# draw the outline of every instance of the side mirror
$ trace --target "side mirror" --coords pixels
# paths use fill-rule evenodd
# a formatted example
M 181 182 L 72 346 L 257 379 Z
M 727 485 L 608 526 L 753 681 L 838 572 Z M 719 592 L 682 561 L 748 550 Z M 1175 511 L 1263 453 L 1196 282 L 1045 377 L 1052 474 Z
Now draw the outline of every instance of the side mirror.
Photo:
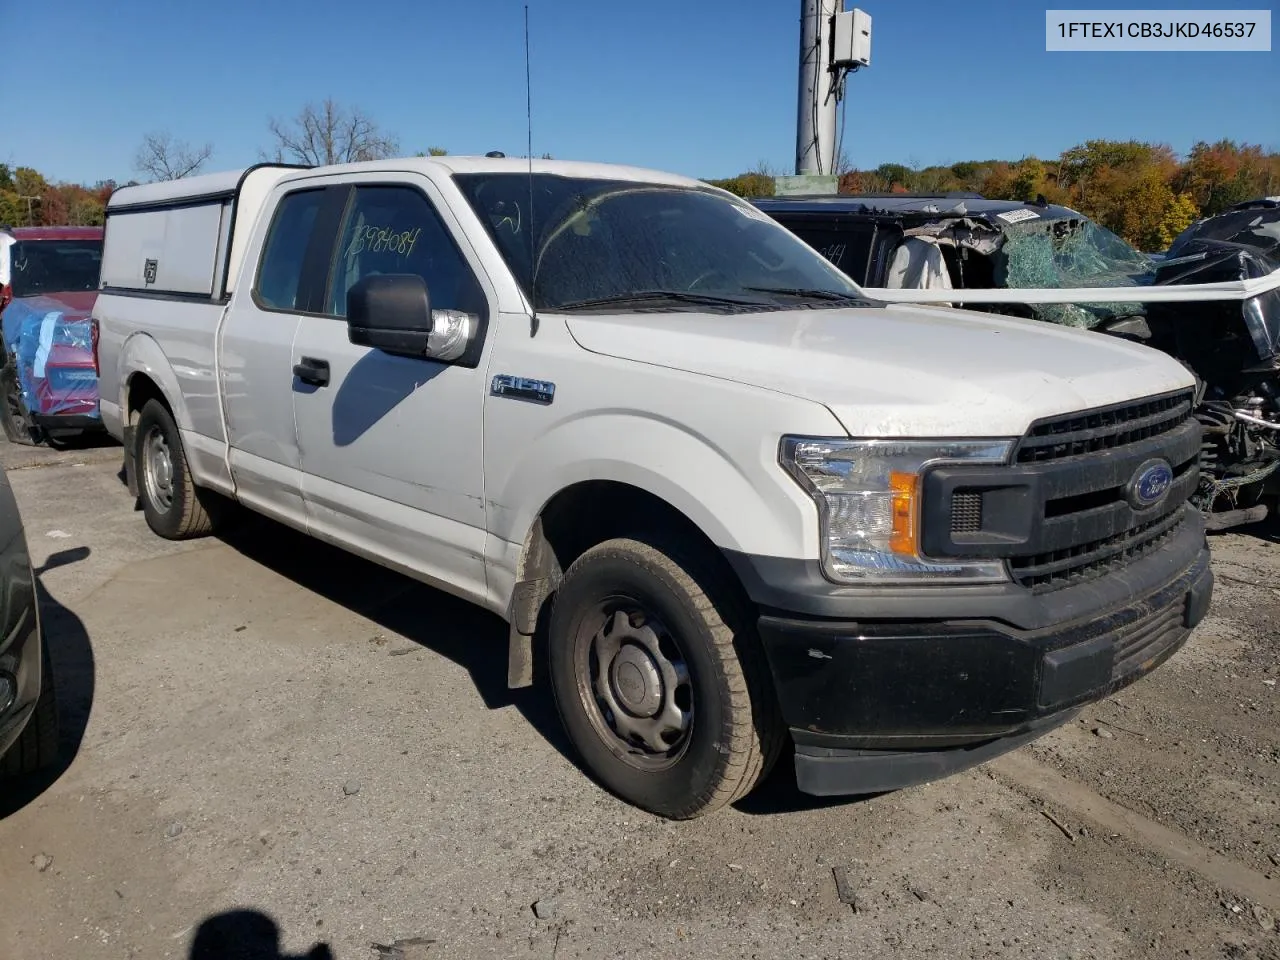
M 398 275 L 375 275 L 364 278 L 351 287 L 347 294 L 347 320 L 349 341 L 354 344 L 373 347 L 390 353 L 421 357 L 428 355 L 429 339 L 434 327 L 426 284 L 420 276 L 412 274 Z

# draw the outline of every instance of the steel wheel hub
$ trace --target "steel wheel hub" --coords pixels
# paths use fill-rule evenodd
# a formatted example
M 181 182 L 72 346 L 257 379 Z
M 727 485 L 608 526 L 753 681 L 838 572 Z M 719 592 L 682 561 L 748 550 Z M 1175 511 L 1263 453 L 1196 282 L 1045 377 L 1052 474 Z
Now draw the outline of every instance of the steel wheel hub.
M 662 677 L 658 666 L 650 655 L 643 649 L 634 645 L 628 645 L 618 652 L 609 669 L 610 686 L 616 702 L 627 712 L 636 717 L 651 718 L 657 714 L 662 704 Z
M 591 639 L 592 686 L 607 728 L 632 751 L 650 755 L 667 755 L 682 746 L 692 722 L 692 691 L 688 669 L 673 640 L 660 625 L 638 612 L 615 611 Z
M 163 433 L 155 428 L 149 434 L 143 451 L 144 461 L 144 474 L 149 493 L 154 503 L 166 510 L 173 504 L 173 465 L 171 453 Z

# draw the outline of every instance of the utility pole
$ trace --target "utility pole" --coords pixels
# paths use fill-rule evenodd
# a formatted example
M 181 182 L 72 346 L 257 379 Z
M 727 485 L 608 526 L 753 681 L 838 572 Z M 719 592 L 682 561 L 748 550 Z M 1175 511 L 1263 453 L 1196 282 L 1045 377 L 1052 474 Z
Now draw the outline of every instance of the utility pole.
M 33 195 L 32 196 L 18 195 L 17 200 L 27 200 L 27 226 L 35 226 L 34 217 L 33 206 L 35 202 L 42 200 L 42 197 Z
M 833 193 L 838 161 L 837 126 L 838 106 L 845 96 L 845 85 L 848 75 L 870 65 L 871 17 L 859 9 L 843 10 L 843 0 L 801 0 L 801 30 L 796 165 L 796 182 L 803 186 L 807 182 L 798 178 L 816 176 L 828 178 L 828 189 Z M 783 177 L 776 185 L 781 189 Z
M 837 11 L 838 0 L 801 0 L 799 91 L 795 171 L 797 175 L 815 174 L 829 175 L 835 172 L 836 129 L 837 114 L 836 76 L 829 68 L 831 61 L 831 20 Z

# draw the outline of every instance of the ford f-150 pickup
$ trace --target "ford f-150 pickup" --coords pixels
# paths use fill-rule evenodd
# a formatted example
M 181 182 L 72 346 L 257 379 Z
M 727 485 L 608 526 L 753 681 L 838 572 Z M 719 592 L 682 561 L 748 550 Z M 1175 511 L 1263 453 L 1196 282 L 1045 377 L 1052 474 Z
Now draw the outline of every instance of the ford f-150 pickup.
M 534 636 L 546 637 L 547 676 L 569 737 L 594 777 L 629 802 L 667 817 L 692 818 L 746 795 L 788 749 L 800 789 L 814 795 L 871 793 L 907 786 L 979 763 L 1034 738 L 1167 660 L 1205 614 L 1213 587 L 1202 517 L 1187 503 L 1198 482 L 1202 429 L 1192 414 L 1195 378 L 1157 350 L 1091 332 L 959 310 L 875 303 L 820 255 L 753 206 L 699 181 L 626 166 L 445 156 L 305 169 L 271 165 L 115 191 L 108 208 L 98 319 L 102 421 L 125 446 L 125 474 L 152 530 L 169 539 L 209 534 L 228 499 L 488 608 L 508 621 L 508 684 L 532 683 Z

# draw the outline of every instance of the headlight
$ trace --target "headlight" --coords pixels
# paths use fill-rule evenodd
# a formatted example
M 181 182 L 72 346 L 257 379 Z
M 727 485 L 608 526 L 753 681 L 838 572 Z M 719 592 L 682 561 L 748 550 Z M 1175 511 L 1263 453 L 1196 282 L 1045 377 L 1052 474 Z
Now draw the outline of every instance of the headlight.
M 1002 561 L 932 561 L 920 555 L 921 475 L 927 467 L 946 462 L 997 464 L 1007 462 L 1014 440 L 940 441 L 847 440 L 797 437 L 783 437 L 779 461 L 817 501 L 821 520 L 822 562 L 827 577 L 838 582 L 1002 582 L 1009 579 Z

